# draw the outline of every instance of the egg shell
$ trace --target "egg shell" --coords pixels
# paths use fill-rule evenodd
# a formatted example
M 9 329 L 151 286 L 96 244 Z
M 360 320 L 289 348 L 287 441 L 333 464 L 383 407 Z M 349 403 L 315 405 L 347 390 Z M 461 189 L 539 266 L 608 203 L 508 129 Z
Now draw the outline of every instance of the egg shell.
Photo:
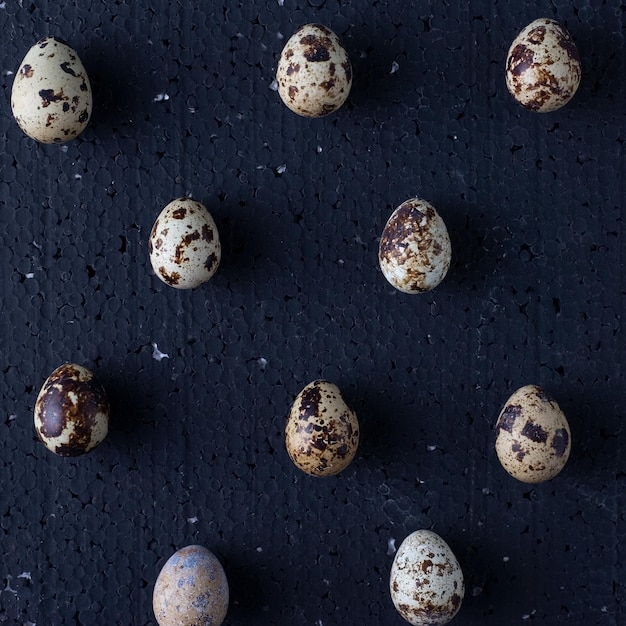
M 310 475 L 322 477 L 335 475 L 344 470 L 352 461 L 357 451 L 359 440 L 359 425 L 356 415 L 346 404 L 338 387 L 333 383 L 323 380 L 316 380 L 305 386 L 295 399 L 288 416 L 285 435 L 287 451 L 294 464 L 304 472 Z
M 554 478 L 564 467 L 569 457 L 571 449 L 571 433 L 567 419 L 554 399 L 540 387 L 536 385 L 528 385 L 519 389 L 508 399 L 497 420 L 496 453 L 503 467 L 510 475 L 524 483 L 540 483 Z
M 219 626 L 225 619 L 229 603 L 229 587 L 227 577 L 221 564 L 215 555 L 205 547 L 197 545 L 191 545 L 180 549 L 169 558 L 162 568 L 156 580 L 153 595 L 153 611 L 159 626 Z
M 541 18 L 534 21 L 524 28 L 513 41 L 509 49 L 506 62 L 506 82 L 508 90 L 519 104 L 528 109 L 538 112 L 549 112 L 559 109 L 570 101 L 576 92 L 580 83 L 581 75 L 580 59 L 576 46 L 567 30 L 556 21 L 548 18 Z
M 107 437 L 109 425 L 109 401 L 104 389 L 91 371 L 80 365 L 69 363 L 56 368 L 45 381 L 36 400 L 34 412 L 34 423 L 36 432 L 39 438 L 49 450 L 63 457 L 76 457 L 88 452 L 100 444 Z
M 390 578 L 390 593 L 395 608 L 406 621 L 415 626 L 438 626 L 448 623 L 459 611 L 464 595 L 464 577 L 459 563 L 449 546 L 439 535 L 429 530 L 417 530 L 405 538 L 396 552 L 391 569 Z
M 437 211 L 430 203 L 418 198 L 414 198 L 406 201 L 396 208 L 386 223 L 381 236 L 378 255 L 380 268 L 387 281 L 397 289 L 405 293 L 414 294 L 426 292 L 435 288 L 444 278 L 450 266 L 452 256 L 450 239 L 445 223 Z
M 214 219 L 203 204 L 193 199 L 184 197 L 172 201 L 161 211 L 152 228 L 149 240 L 149 258 L 156 275 L 169 286 L 179 289 L 190 289 L 198 287 L 210 279 L 217 271 L 221 258 L 221 245 L 218 230 Z
M 279 96 L 288 108 L 301 116 L 318 118 L 332 113 L 342 106 L 349 95 L 352 83 L 352 67 L 347 53 L 334 32 L 322 24 L 305 24 L 287 42 L 281 53 L 277 67 L 276 78 Z
M 30 48 L 16 72 L 11 95 L 11 108 L 16 121 L 25 134 L 39 142 L 47 144 L 64 143 L 73 139 L 83 132 L 90 119 L 92 111 L 92 94 L 90 82 L 85 69 L 76 52 L 64 42 L 54 37 L 45 37 Z

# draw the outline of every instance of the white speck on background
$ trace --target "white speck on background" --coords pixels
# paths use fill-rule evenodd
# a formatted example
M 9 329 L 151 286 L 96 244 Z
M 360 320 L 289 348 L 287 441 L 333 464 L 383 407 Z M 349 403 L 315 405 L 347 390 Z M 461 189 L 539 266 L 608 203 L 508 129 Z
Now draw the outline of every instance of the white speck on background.
M 280 31 L 276 33 L 276 38 L 280 40 L 281 40 L 285 37 L 284 36 Z
M 395 61 L 393 61 L 392 66 L 390 72 L 390 74 L 392 74 L 396 73 L 399 69 L 399 64 Z
M 193 516 L 195 517 L 187 518 L 187 522 L 191 524 L 195 524 L 199 521 L 197 517 Z
M 34 278 L 34 273 L 32 272 L 30 272 L 25 275 L 25 278 L 30 279 Z
M 472 589 L 472 596 L 475 597 L 481 594 L 483 590 L 482 587 L 477 586 Z
M 74 175 L 74 179 L 78 180 L 81 179 L 82 179 L 82 175 L 77 173 L 77 174 Z
M 490 494 L 490 490 L 487 488 L 483 488 L 482 490 L 482 494 L 484 495 L 488 495 Z
M 278 89 L 278 85 L 276 79 L 273 79 L 269 86 L 270 89 L 274 91 L 277 91 Z
M 284 6 L 284 0 L 278 0 L 278 5 L 282 7 Z
M 25 571 L 16 577 L 19 579 L 25 579 L 30 581 L 32 580 L 31 573 Z
M 157 344 L 153 342 L 152 344 L 153 350 L 153 352 L 152 357 L 159 362 L 165 358 L 169 358 L 169 355 L 160 351 L 158 348 Z
M 394 539 L 393 537 L 388 539 L 388 542 L 387 555 L 391 555 L 395 554 L 396 550 L 395 541 L 395 537 Z
M 257 360 L 257 362 L 261 370 L 264 371 L 268 363 L 267 359 L 266 359 L 263 357 L 259 357 Z
M 6 2 L 0 2 L 0 9 L 5 9 L 6 7 Z
M 318 145 L 316 149 L 316 150 L 318 154 L 322 153 L 323 149 L 322 147 Z
M 5 76 L 9 76 L 13 75 L 13 71 L 9 70 L 3 70 L 3 75 Z
M 509 557 L 508 556 L 504 556 L 503 558 L 503 562 L 507 562 L 509 561 Z
M 256 549 L 256 552 L 260 553 L 263 552 L 263 548 L 260 546 L 259 545 Z
M 319 619 L 315 622 L 315 626 L 323 626 L 323 623 L 321 619 Z
M 436 450 L 437 448 L 437 446 L 435 445 L 428 445 L 427 447 L 427 451 L 431 452 Z
M 286 164 L 282 164 L 276 168 L 276 171 L 279 175 L 284 173 L 285 172 L 287 168 Z
M 159 102 L 166 101 L 170 99 L 169 95 L 166 93 L 159 93 L 153 98 L 153 102 Z
M 17 591 L 11 587 L 11 581 L 13 577 L 11 575 L 7 575 L 6 580 L 7 580 L 5 590 L 4 588 L 3 592 L 8 592 L 13 593 L 16 597 L 17 595 Z
M 60 147 L 60 151 L 64 153 L 67 153 L 68 151 L 68 146 L 66 145 L 64 145 Z

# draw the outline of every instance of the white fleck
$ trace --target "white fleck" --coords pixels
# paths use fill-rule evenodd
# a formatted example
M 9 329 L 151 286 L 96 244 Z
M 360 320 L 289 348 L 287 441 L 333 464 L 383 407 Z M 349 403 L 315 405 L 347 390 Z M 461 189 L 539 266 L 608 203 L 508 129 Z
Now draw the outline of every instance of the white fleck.
M 160 351 L 158 348 L 157 344 L 153 342 L 152 344 L 153 350 L 153 352 L 152 357 L 156 360 L 160 362 L 161 360 L 165 358 L 169 358 L 169 355 Z
M 263 552 L 263 548 L 260 546 L 259 545 L 256 549 L 256 552 L 260 553 Z
M 280 40 L 281 40 L 285 37 L 284 36 L 280 31 L 276 33 L 276 38 Z
M 191 524 L 194 524 L 198 523 L 199 520 L 198 519 L 195 515 L 194 517 L 188 518 L 187 517 L 187 522 Z
M 387 554 L 389 556 L 395 554 L 396 550 L 395 541 L 395 537 L 394 539 L 393 537 L 388 539 L 388 543 Z
M 25 622 L 23 626 L 36 626 L 36 624 L 37 623 L 28 621 L 26 622 Z
M 390 73 L 392 74 L 396 73 L 399 69 L 399 64 L 395 61 L 393 61 Z
M 536 612 L 536 610 L 534 609 L 528 614 L 526 614 L 522 615 L 522 620 L 527 620 L 534 616 Z
M 488 495 L 490 494 L 490 490 L 487 488 L 483 488 L 482 490 L 482 494 L 484 495 Z
M 276 171 L 279 175 L 285 173 L 287 166 L 286 164 L 282 164 L 276 168 Z
M 321 619 L 317 619 L 319 620 L 316 620 L 315 625 L 316 626 L 323 626 L 323 623 Z
M 0 2 L 0 9 L 5 9 L 6 7 L 6 2 Z
M 32 272 L 30 272 L 25 275 L 26 280 L 27 279 L 31 279 L 34 278 L 34 273 Z
M 160 102 L 169 100 L 170 96 L 166 93 L 159 93 L 153 98 L 153 102 Z
M 278 5 L 282 7 L 284 6 L 284 0 L 278 0 Z
M 9 76 L 13 75 L 14 72 L 10 70 L 4 70 L 3 73 L 4 76 Z
M 472 596 L 475 597 L 481 594 L 483 590 L 482 587 L 477 586 L 472 589 Z
M 68 146 L 64 145 L 60 147 L 60 149 L 63 153 L 67 153 L 68 151 Z
M 188 110 L 189 112 L 193 114 L 197 111 L 196 107 L 190 106 L 189 105 Z
M 608 609 L 607 606 L 602 606 L 604 607 L 600 607 L 602 608 L 600 609 L 602 613 L 608 613 Z
M 14 421 L 17 419 L 17 415 L 15 414 L 9 414 L 8 419 L 9 422 Z
M 502 562 L 507 562 L 511 559 L 510 558 L 509 556 L 504 556 L 502 560 L 504 561 Z
M 32 580 L 31 573 L 25 571 L 16 577 L 19 579 L 21 579 Z
M 82 179 L 82 175 L 77 173 L 74 175 L 74 179 L 78 180 L 81 179 Z
M 17 591 L 11 587 L 11 581 L 13 577 L 11 575 L 7 575 L 6 580 L 7 578 L 6 586 L 4 590 L 2 591 L 6 591 L 12 593 L 16 596 L 17 596 Z
M 316 150 L 318 154 L 322 153 L 323 149 L 322 147 L 318 145 L 316 149 Z
M 257 362 L 261 370 L 264 371 L 268 363 L 267 359 L 266 359 L 263 357 L 259 357 L 257 360 Z
M 277 91 L 278 89 L 278 85 L 276 79 L 273 79 L 269 86 L 270 89 L 274 91 Z
M 436 450 L 437 448 L 437 446 L 435 445 L 428 445 L 427 447 L 427 451 L 431 452 Z
M 337 261 L 338 265 L 343 266 L 345 262 L 343 259 L 338 259 Z

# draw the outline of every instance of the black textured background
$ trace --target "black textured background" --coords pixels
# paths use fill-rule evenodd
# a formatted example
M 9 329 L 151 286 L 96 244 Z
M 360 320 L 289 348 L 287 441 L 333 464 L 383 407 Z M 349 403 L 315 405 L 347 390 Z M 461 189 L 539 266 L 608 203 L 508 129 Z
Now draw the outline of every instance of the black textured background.
M 300 0 L 201 1 L 9 0 L 0 2 L 0 243 L 0 442 L 0 623 L 27 625 L 154 624 L 150 596 L 159 569 L 174 550 L 191 543 L 203 544 L 221 558 L 231 585 L 228 625 L 402 625 L 387 592 L 393 545 L 418 528 L 432 528 L 450 543 L 464 569 L 467 593 L 455 625 L 624 624 L 626 507 L 623 443 L 624 183 L 626 126 L 624 20 L 626 4 L 613 0 L 440 2 Z M 92 122 L 80 138 L 62 147 L 38 145 L 22 134 L 9 111 L 13 74 L 30 46 L 46 34 L 61 37 L 77 50 L 91 78 L 95 102 Z M 540 384 L 555 396 L 571 423 L 574 450 L 558 478 L 537 487 L 518 483 L 503 471 L 494 452 L 494 422 L 508 395 L 527 382 Z M 89 456 L 75 460 L 57 458 L 36 441 L 31 414 L 40 385 L 53 369 L 66 360 L 92 367 L 107 389 L 114 409 L 109 438 Z M 320 376 L 337 383 L 362 422 L 362 445 L 353 464 L 337 478 L 311 479 L 293 467 L 283 447 L 283 429 L 289 406 L 303 385 Z M 355 77 L 351 98 L 339 112 L 322 120 L 301 119 L 284 108 L 272 86 L 278 56 L 288 37 L 306 22 L 322 22 L 337 32 L 351 56 Z M 504 84 L 505 51 L 521 27 L 542 16 L 558 19 L 571 31 L 581 55 L 584 76 L 576 98 L 560 112 L 538 116 L 514 104 Z M 405 296 L 386 283 L 377 265 L 377 240 L 392 209 L 414 195 L 436 205 L 450 231 L 455 259 L 445 282 L 428 295 Z M 190 293 L 169 289 L 153 275 L 146 245 L 152 222 L 166 203 L 186 193 L 205 203 L 216 219 L 223 242 L 223 262 L 213 281 Z

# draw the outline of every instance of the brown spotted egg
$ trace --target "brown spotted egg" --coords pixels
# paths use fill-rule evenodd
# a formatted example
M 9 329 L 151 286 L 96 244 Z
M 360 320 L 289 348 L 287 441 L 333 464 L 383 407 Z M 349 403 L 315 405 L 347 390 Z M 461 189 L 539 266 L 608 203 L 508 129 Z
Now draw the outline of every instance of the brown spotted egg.
M 540 387 L 536 385 L 528 385 L 519 389 L 508 399 L 497 420 L 496 453 L 503 467 L 511 476 L 525 483 L 540 483 L 554 478 L 565 466 L 571 450 L 571 434 L 567 419 L 554 399 Z
M 215 555 L 205 547 L 197 545 L 191 545 L 180 549 L 169 558 L 162 568 L 156 580 L 153 592 L 153 611 L 159 626 L 221 626 L 226 616 L 229 603 L 229 587 L 227 577 L 221 564 Z
M 349 95 L 352 83 L 352 69 L 348 55 L 334 32 L 325 26 L 318 24 L 308 24 L 303 26 L 288 40 L 281 53 L 277 67 L 276 80 L 280 98 L 289 109 L 302 116 L 316 118 L 330 114 L 342 106 Z
M 11 106 L 13 114 L 20 128 L 30 137 L 42 143 L 64 143 L 78 136 L 87 126 L 92 110 L 92 95 L 90 83 L 85 69 L 76 52 L 64 42 L 54 37 L 46 37 L 34 45 L 26 54 L 16 74 L 11 93 Z
M 71 457 L 79 456 L 88 452 L 100 444 L 107 437 L 109 422 L 109 402 L 105 391 L 92 372 L 83 366 L 71 363 L 62 365 L 53 371 L 44 383 L 37 397 L 34 412 L 34 424 L 37 435 L 47 448 L 60 456 Z
M 542 18 L 534 21 L 524 28 L 513 41 L 508 52 L 506 63 L 506 82 L 508 89 L 518 103 L 528 109 L 538 112 L 548 112 L 556 110 L 568 103 L 577 91 L 581 77 L 581 69 L 578 51 L 568 31 L 556 21 L 548 18 Z
M 418 530 L 406 537 L 396 552 L 391 569 L 390 578 L 390 592 L 393 603 L 399 614 L 408 622 L 414 626 L 440 626 L 448 623 L 459 611 L 464 595 L 464 577 L 458 560 L 446 542 L 437 534 L 429 530 Z
M 356 415 L 346 404 L 339 389 L 335 384 L 322 380 L 317 380 L 308 384 L 297 396 L 291 408 L 287 421 L 285 436 L 287 451 L 294 464 L 304 472 L 310 475 L 323 477 L 335 475 L 345 469 L 353 459 L 357 451 L 359 440 L 359 425 Z
M 152 266 L 157 276 L 168 285 L 178 289 L 190 289 L 198 287 L 210 279 L 216 272 L 221 259 L 221 246 L 217 227 L 212 216 L 203 204 L 190 198 L 184 197 L 171 202 L 161 211 L 152 228 L 149 240 L 149 255 Z
M 443 219 L 431 204 L 417 197 L 404 202 L 392 213 L 385 226 L 380 240 L 378 257 L 381 270 L 388 282 L 400 291 L 411 294 L 423 293 L 435 288 L 445 277 L 451 262 L 451 244 L 448 232 Z

